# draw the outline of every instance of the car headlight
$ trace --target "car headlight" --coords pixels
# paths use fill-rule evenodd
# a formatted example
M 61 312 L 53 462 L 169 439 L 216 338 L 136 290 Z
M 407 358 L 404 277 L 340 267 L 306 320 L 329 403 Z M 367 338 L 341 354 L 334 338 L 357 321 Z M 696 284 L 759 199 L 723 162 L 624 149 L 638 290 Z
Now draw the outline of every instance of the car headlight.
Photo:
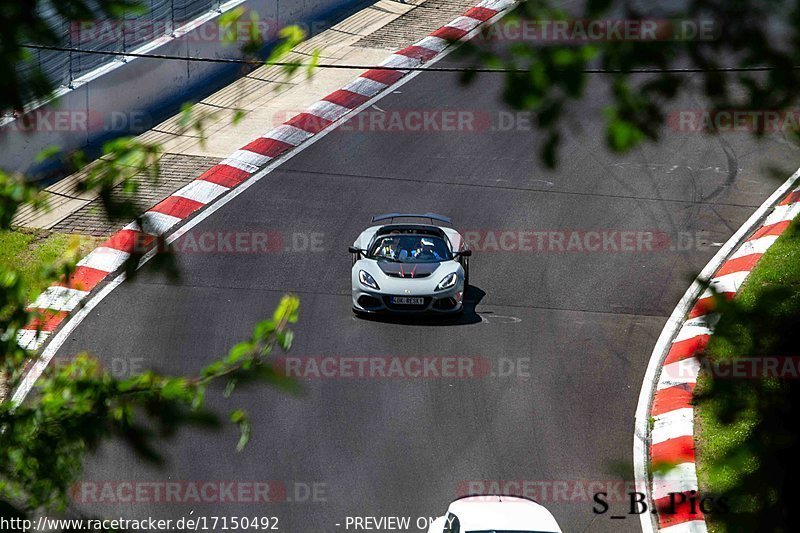
M 363 270 L 359 270 L 359 281 L 364 285 L 368 287 L 372 288 L 376 290 L 381 290 L 377 283 L 371 275 Z
M 437 286 L 435 290 L 438 291 L 447 289 L 451 288 L 456 285 L 458 278 L 457 273 L 454 272 L 444 277 L 441 281 Z

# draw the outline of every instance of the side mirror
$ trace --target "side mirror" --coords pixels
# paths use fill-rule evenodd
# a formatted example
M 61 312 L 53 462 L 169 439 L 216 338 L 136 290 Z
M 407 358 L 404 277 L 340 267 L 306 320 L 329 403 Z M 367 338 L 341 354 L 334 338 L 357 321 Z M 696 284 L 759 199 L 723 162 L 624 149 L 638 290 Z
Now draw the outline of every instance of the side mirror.
M 354 254 L 358 254 L 362 253 L 362 250 L 352 246 L 349 246 L 348 248 L 349 252 Z
M 458 253 L 459 256 L 466 257 L 471 257 L 472 255 L 472 250 L 466 249 L 468 250 L 464 250 Z

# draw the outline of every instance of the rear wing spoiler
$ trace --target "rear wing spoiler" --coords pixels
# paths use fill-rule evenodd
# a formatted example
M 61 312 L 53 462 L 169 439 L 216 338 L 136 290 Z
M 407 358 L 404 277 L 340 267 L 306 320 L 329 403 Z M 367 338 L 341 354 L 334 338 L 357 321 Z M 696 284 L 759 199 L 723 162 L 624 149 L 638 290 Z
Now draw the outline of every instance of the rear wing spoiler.
M 377 222 L 387 220 L 392 220 L 396 218 L 425 218 L 431 220 L 431 222 L 436 221 L 451 224 L 451 220 L 447 217 L 432 213 L 419 214 L 401 213 L 389 213 L 387 214 L 372 216 L 372 222 Z

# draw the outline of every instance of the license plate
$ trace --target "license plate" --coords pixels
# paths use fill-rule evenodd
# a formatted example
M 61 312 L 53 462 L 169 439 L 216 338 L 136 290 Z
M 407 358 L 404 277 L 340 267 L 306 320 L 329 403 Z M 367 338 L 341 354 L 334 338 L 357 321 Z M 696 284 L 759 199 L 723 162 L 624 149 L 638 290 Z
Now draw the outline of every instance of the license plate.
M 424 305 L 424 298 L 420 297 L 392 297 L 390 301 L 394 304 L 407 305 Z

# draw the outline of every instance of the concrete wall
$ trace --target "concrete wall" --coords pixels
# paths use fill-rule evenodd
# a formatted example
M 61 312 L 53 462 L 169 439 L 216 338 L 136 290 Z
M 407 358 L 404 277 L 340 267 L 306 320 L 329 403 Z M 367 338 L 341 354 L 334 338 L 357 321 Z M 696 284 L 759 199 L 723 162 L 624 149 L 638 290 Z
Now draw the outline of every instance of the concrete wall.
M 176 111 L 178 105 L 188 99 L 202 97 L 229 83 L 242 73 L 242 65 L 225 65 L 217 63 L 140 58 L 129 58 L 125 61 L 117 59 L 75 81 L 72 88 L 60 88 L 52 101 L 16 118 L 9 117 L 0 123 L 0 167 L 7 171 L 25 172 L 31 179 L 51 180 L 61 169 L 56 157 L 44 162 L 36 162 L 37 155 L 47 147 L 57 146 L 65 153 L 81 148 L 96 149 L 102 142 L 119 135 L 140 133 L 152 127 Z M 290 24 L 299 24 L 307 28 L 324 28 L 332 25 L 342 16 L 367 3 L 363 0 L 233 0 L 222 5 L 221 12 L 211 12 L 180 28 L 174 36 L 162 38 L 130 52 L 191 57 L 240 58 L 240 43 L 231 44 L 218 37 L 219 19 L 223 13 L 242 6 L 247 11 L 241 20 L 249 20 L 249 12 L 255 12 L 264 25 L 272 29 Z

